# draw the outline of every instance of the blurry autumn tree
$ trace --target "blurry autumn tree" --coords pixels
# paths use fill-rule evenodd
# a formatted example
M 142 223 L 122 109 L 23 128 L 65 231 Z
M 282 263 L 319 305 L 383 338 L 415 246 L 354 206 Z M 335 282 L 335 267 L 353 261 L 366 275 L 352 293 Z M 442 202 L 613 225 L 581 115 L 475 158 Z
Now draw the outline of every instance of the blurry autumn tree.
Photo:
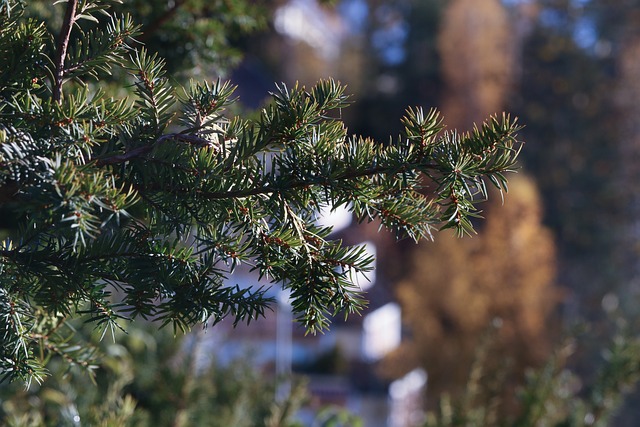
M 443 77 L 446 88 L 441 107 L 447 124 L 455 128 L 467 128 L 487 112 L 493 113 L 503 110 L 506 97 L 511 87 L 514 62 L 511 22 L 504 7 L 499 0 L 454 0 L 448 5 L 443 16 L 438 42 Z
M 522 373 L 525 367 L 541 363 L 548 355 L 550 340 L 548 322 L 559 296 L 554 286 L 555 252 L 552 234 L 542 226 L 541 202 L 534 181 L 520 176 L 513 184 L 506 205 L 490 204 L 487 210 L 488 221 L 477 238 L 457 240 L 450 236 L 442 236 L 433 244 L 420 246 L 413 254 L 410 274 L 398 284 L 396 289 L 407 323 L 413 333 L 413 339 L 385 364 L 387 369 L 393 366 L 423 366 L 429 374 L 429 387 L 436 396 L 441 390 L 459 394 L 464 388 L 480 337 L 495 318 L 502 324 L 495 348 L 500 357 L 495 368 L 503 367 L 505 360 L 512 359 L 516 366 L 515 372 Z M 445 85 L 442 109 L 447 124 L 459 128 L 468 128 L 478 116 L 501 110 L 512 87 L 515 67 L 515 47 L 512 37 L 512 23 L 502 3 L 497 0 L 456 0 L 449 3 L 443 14 L 438 41 L 442 75 Z
M 496 368 L 504 367 L 508 360 L 512 361 L 516 372 L 522 373 L 526 367 L 539 364 L 549 355 L 550 341 L 549 326 L 559 294 L 554 286 L 555 254 L 553 239 L 549 230 L 542 226 L 540 200 L 535 186 L 530 179 L 520 176 L 512 181 L 509 196 L 503 207 L 498 199 L 488 205 L 486 212 L 487 220 L 485 226 L 475 238 L 458 239 L 450 235 L 441 235 L 433 244 L 421 245 L 413 255 L 411 274 L 397 285 L 397 296 L 403 308 L 404 319 L 413 334 L 406 345 L 384 364 L 391 373 L 393 367 L 423 366 L 429 375 L 429 393 L 436 397 L 442 390 L 457 394 L 464 388 L 480 337 L 492 322 L 498 321 L 501 325 L 498 336 L 495 340 Z

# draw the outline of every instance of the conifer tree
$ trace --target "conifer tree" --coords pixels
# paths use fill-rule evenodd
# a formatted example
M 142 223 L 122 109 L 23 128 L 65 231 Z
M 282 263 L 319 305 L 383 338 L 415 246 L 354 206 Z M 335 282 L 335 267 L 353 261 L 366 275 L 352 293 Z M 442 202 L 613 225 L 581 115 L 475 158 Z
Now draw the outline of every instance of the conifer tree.
M 174 87 L 160 58 L 135 41 L 143 31 L 128 15 L 117 15 L 108 8 L 112 1 L 66 0 L 60 27 L 54 35 L 41 20 L 24 18 L 23 1 L 1 0 L 0 11 L 0 210 L 15 223 L 0 247 L 0 372 L 2 379 L 42 380 L 48 359 L 55 356 L 72 365 L 92 368 L 92 349 L 75 342 L 70 321 L 81 318 L 94 323 L 104 334 L 140 317 L 183 331 L 197 324 L 215 324 L 225 319 L 234 323 L 256 319 L 270 306 L 265 286 L 281 286 L 290 290 L 295 318 L 311 332 L 326 330 L 331 315 L 357 313 L 365 306 L 364 296 L 352 281 L 353 274 L 372 268 L 363 247 L 349 247 L 330 237 L 331 229 L 315 223 L 320 208 L 348 206 L 360 221 L 376 220 L 402 237 L 420 239 L 441 228 L 454 228 L 460 234 L 471 232 L 476 202 L 487 195 L 487 182 L 506 190 L 505 172 L 513 170 L 521 144 L 515 137 L 519 127 L 510 116 L 493 117 L 467 134 L 444 130 L 438 112 L 407 108 L 402 136 L 387 144 L 349 135 L 339 116 L 348 103 L 343 86 L 329 79 L 310 87 L 276 85 L 271 101 L 253 121 L 230 114 L 234 87 L 219 80 Z M 101 84 L 109 73 L 119 71 L 130 75 L 121 87 L 134 89 L 130 99 L 110 92 Z M 233 271 L 240 263 L 254 269 L 261 285 L 245 288 L 233 284 Z

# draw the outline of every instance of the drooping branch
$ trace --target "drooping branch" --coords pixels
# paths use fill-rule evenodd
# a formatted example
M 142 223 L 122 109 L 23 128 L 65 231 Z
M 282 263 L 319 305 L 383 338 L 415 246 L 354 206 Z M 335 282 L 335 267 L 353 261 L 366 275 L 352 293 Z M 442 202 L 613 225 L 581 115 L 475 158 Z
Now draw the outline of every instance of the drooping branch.
M 64 64 L 67 53 L 71 32 L 76 19 L 76 15 L 78 0 L 68 0 L 64 19 L 57 43 L 57 50 L 55 60 L 55 80 L 53 83 L 53 99 L 56 103 L 60 102 L 62 95 L 62 87 L 65 73 Z
M 193 135 L 173 133 L 161 136 L 154 143 L 135 148 L 120 154 L 104 157 L 94 159 L 94 164 L 97 166 L 111 165 L 123 163 L 140 158 L 152 151 L 154 147 L 169 140 L 174 140 L 188 143 L 196 147 L 202 147 L 213 144 L 213 142 Z
M 400 171 L 396 168 L 378 166 L 364 169 L 348 171 L 336 177 L 316 177 L 312 179 L 304 180 L 289 179 L 281 185 L 266 185 L 250 188 L 217 192 L 198 190 L 194 192 L 204 200 L 238 199 L 255 196 L 279 194 L 315 186 L 330 187 L 332 183 L 347 182 L 360 178 L 372 177 L 378 175 L 395 175 Z M 153 192 L 158 191 L 170 193 L 183 194 L 187 190 L 179 190 L 173 189 L 161 184 L 156 184 L 144 186 L 134 184 L 134 188 L 140 193 L 149 191 Z M 419 167 L 423 170 L 432 169 L 437 170 L 437 166 L 430 164 L 416 164 L 412 167 Z

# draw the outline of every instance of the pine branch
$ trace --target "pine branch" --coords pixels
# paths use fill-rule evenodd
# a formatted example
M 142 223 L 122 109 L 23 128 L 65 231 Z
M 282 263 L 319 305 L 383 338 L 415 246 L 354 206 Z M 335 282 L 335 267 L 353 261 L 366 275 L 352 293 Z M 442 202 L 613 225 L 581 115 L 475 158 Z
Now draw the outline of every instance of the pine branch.
M 300 181 L 295 179 L 287 180 L 276 185 L 268 185 L 246 189 L 225 191 L 223 192 L 211 192 L 199 190 L 195 190 L 196 194 L 204 200 L 214 200 L 237 199 L 255 196 L 272 196 L 275 194 L 284 195 L 294 190 L 305 189 L 316 186 L 327 187 L 331 187 L 337 185 L 341 182 L 351 182 L 358 178 L 372 177 L 380 175 L 392 175 L 399 172 L 395 169 L 384 167 L 374 167 L 358 171 L 354 170 L 331 178 L 325 177 L 320 177 L 304 181 Z M 143 186 L 134 184 L 134 188 L 140 193 L 153 192 L 164 192 L 177 195 L 184 194 L 188 191 L 184 188 L 174 188 L 168 187 L 158 184 Z M 426 169 L 434 168 L 431 166 L 422 166 Z
M 149 318 L 180 329 L 230 318 L 235 324 L 262 316 L 271 303 L 263 288 L 244 289 L 226 284 L 240 262 L 255 270 L 259 279 L 291 290 L 295 318 L 311 332 L 326 330 L 333 315 L 359 313 L 366 304 L 352 274 L 369 270 L 373 262 L 362 247 L 348 247 L 330 237 L 331 229 L 314 224 L 321 208 L 348 205 L 359 220 L 378 220 L 400 237 L 425 238 L 438 224 L 469 232 L 478 200 L 486 195 L 485 179 L 506 190 L 504 173 L 513 169 L 518 153 L 517 126 L 510 118 L 492 119 L 469 134 L 442 131 L 442 120 L 434 110 L 409 109 L 403 122 L 406 134 L 387 144 L 348 135 L 339 112 L 348 105 L 343 86 L 332 80 L 322 81 L 311 88 L 278 86 L 257 120 L 245 120 L 225 111 L 233 102 L 233 86 L 222 81 L 195 83 L 181 92 L 166 78 L 163 59 L 125 43 L 137 28 L 128 18 L 112 19 L 105 28 L 71 34 L 76 21 L 84 19 L 100 24 L 93 14 L 105 12 L 109 3 L 69 1 L 56 46 L 47 45 L 47 27 L 37 22 L 23 27 L 1 15 L 22 42 L 0 36 L 0 53 L 24 75 L 0 75 L 0 96 L 7 100 L 0 108 L 0 190 L 15 182 L 16 199 L 3 205 L 19 222 L 15 238 L 0 245 L 0 297 L 0 330 L 7 331 L 6 365 L 14 369 L 8 377 L 29 377 L 29 369 L 39 369 L 38 351 L 61 354 L 65 337 L 51 337 L 51 343 L 37 343 L 34 313 L 50 321 L 61 313 L 70 319 L 83 315 L 102 327 L 118 328 L 118 318 Z M 127 98 L 115 100 L 87 85 L 62 85 L 69 79 L 99 78 L 113 67 L 131 74 L 134 103 Z M 46 87 L 36 87 L 44 72 L 38 60 L 52 57 L 51 98 Z M 28 58 L 12 59 L 21 44 L 34 36 L 37 46 L 30 46 Z M 177 92 L 184 93 L 180 108 L 175 108 Z

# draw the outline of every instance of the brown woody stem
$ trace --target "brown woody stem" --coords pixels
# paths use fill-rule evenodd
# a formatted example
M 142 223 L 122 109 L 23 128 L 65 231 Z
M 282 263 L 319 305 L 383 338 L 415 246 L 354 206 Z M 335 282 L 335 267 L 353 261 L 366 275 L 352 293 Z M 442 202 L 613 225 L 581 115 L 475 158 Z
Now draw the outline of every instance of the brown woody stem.
M 56 70 L 55 71 L 55 80 L 53 83 L 53 99 L 56 103 L 60 103 L 62 96 L 62 87 L 65 73 L 64 64 L 67 53 L 71 31 L 76 20 L 76 13 L 78 2 L 78 0 L 68 0 L 65 16 L 58 40 L 57 47 L 57 51 L 55 61 Z

